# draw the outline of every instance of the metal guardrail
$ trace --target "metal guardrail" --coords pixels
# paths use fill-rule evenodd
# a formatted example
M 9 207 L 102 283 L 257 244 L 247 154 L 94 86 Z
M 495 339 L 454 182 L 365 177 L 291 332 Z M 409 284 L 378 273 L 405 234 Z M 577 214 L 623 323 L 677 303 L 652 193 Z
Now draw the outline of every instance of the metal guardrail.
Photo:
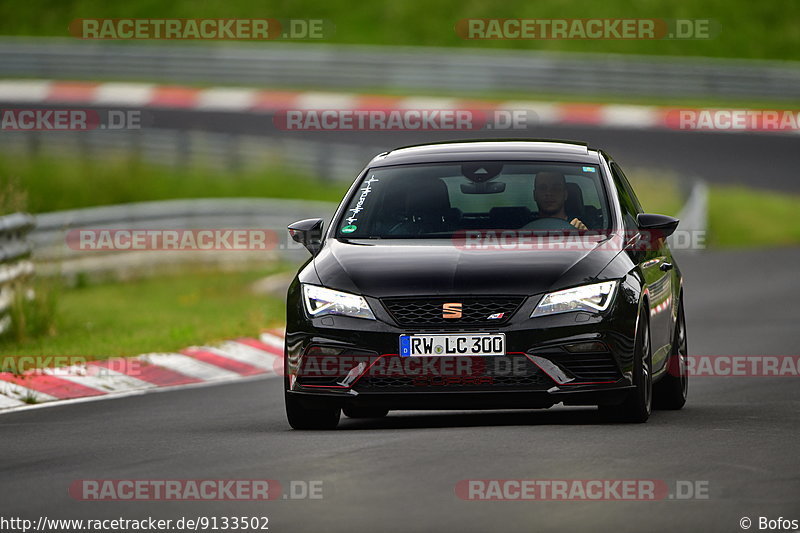
M 33 263 L 29 260 L 32 248 L 26 238 L 28 234 L 34 227 L 34 217 L 24 213 L 16 213 L 0 217 L 0 335 L 9 328 L 11 321 L 8 311 L 14 300 L 21 284 L 34 273 Z
M 6 38 L 0 39 L 0 76 L 26 77 L 137 80 L 172 83 L 219 83 L 277 87 L 325 89 L 383 89 L 405 91 L 532 92 L 585 95 L 716 98 L 721 97 L 784 100 L 800 100 L 800 62 L 566 53 L 450 48 L 357 46 L 276 43 L 220 44 L 193 43 L 175 44 L 91 42 L 59 38 Z
M 336 206 L 332 203 L 283 199 L 243 198 L 229 199 L 205 199 L 175 200 L 133 203 L 45 213 L 36 216 L 36 229 L 29 235 L 39 275 L 60 275 L 68 279 L 81 275 L 102 275 L 114 273 L 120 276 L 152 270 L 160 273 L 187 263 L 220 265 L 234 269 L 246 265 L 256 265 L 275 260 L 301 261 L 307 257 L 307 251 L 300 245 L 288 239 L 286 225 L 297 220 L 314 217 L 331 218 Z M 278 238 L 275 247 L 266 251 L 186 251 L 142 251 L 116 250 L 100 251 L 73 249 L 67 241 L 68 231 L 77 230 L 169 230 L 254 229 L 274 231 Z

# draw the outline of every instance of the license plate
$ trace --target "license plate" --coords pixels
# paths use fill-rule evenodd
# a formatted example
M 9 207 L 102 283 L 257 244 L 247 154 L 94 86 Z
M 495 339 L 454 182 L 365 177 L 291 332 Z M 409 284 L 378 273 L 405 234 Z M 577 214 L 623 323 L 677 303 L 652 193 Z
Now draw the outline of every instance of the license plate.
M 426 335 L 400 335 L 400 355 L 404 357 L 415 356 L 456 356 L 460 355 L 471 356 L 488 356 L 505 355 L 505 334 L 448 334 Z

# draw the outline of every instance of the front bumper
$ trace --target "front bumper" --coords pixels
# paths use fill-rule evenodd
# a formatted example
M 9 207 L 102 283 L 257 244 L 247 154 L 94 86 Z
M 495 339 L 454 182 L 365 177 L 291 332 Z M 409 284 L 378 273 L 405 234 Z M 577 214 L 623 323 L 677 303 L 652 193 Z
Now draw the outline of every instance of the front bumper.
M 632 387 L 631 376 L 637 305 L 621 297 L 604 313 L 575 312 L 528 319 L 537 302 L 534 297 L 525 302 L 507 323 L 493 328 L 481 327 L 418 328 L 402 327 L 384 310 L 379 300 L 367 299 L 378 320 L 366 320 L 339 316 L 311 318 L 305 314 L 299 298 L 290 292 L 288 300 L 285 367 L 287 392 L 309 407 L 325 405 L 376 407 L 396 409 L 494 409 L 547 407 L 560 403 L 567 405 L 613 405 L 621 402 Z M 505 333 L 507 356 L 477 356 L 402 357 L 398 355 L 400 334 Z M 594 350 L 575 352 L 576 345 L 587 347 L 590 342 Z
M 618 385 L 613 387 L 595 388 L 588 390 L 556 390 L 543 392 L 482 390 L 483 391 L 411 392 L 394 393 L 384 392 L 358 393 L 354 391 L 347 393 L 299 390 L 286 391 L 298 399 L 303 406 L 311 409 L 324 406 L 385 408 L 391 410 L 434 410 L 525 409 L 547 408 L 560 403 L 567 405 L 619 405 L 624 399 L 633 386 Z

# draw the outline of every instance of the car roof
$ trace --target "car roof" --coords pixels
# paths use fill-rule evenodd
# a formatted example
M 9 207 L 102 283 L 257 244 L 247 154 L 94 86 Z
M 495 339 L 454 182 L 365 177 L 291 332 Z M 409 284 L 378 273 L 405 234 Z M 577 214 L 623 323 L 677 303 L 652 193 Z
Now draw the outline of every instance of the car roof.
M 398 148 L 378 155 L 370 163 L 369 167 L 378 167 L 405 164 L 438 162 L 481 160 L 528 160 L 570 162 L 595 164 L 599 162 L 598 151 L 589 148 L 586 143 L 573 141 L 531 139 L 478 139 L 474 140 L 450 141 L 415 145 Z

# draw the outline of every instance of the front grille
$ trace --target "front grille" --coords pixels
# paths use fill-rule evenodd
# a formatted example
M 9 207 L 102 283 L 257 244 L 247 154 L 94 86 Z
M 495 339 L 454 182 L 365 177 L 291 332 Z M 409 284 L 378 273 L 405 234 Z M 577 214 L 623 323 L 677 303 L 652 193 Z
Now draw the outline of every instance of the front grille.
M 368 373 L 360 378 L 353 387 L 356 391 L 363 392 L 425 392 L 438 391 L 442 392 L 453 391 L 532 390 L 547 389 L 553 385 L 553 381 L 534 364 L 524 356 L 488 356 L 471 358 L 474 364 L 471 372 L 428 372 L 417 375 L 405 375 L 402 371 L 392 372 L 377 375 Z M 449 364 L 439 368 L 459 368 L 454 364 Z M 502 364 L 494 364 L 503 358 Z M 438 356 L 437 360 L 444 359 Z
M 522 303 L 523 297 L 463 297 L 453 296 L 444 298 L 439 297 L 423 298 L 386 298 L 381 301 L 397 323 L 402 326 L 419 327 L 434 327 L 449 326 L 455 328 L 463 326 L 492 326 L 506 323 Z M 443 306 L 447 303 L 461 303 L 461 318 L 443 318 Z M 502 318 L 489 320 L 489 316 L 496 315 L 502 313 Z
M 548 354 L 547 358 L 560 366 L 581 381 L 615 381 L 621 378 L 620 372 L 611 355 L 606 353 L 586 354 L 574 354 L 553 356 Z

